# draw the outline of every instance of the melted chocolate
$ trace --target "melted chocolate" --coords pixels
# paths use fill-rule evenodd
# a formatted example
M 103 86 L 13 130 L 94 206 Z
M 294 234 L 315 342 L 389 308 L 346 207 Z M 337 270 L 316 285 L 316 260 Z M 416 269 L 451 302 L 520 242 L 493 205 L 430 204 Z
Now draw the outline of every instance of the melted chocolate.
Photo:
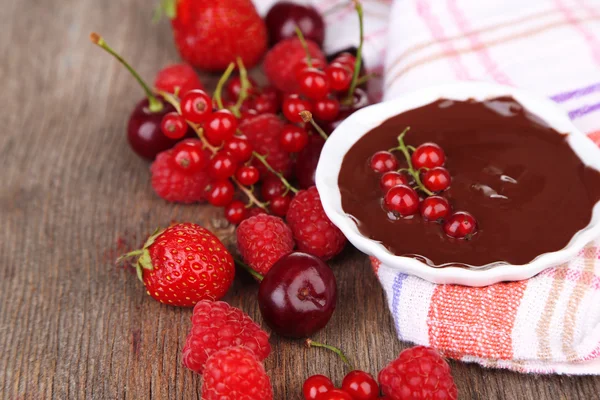
M 542 254 L 564 249 L 575 233 L 590 224 L 593 206 L 600 200 L 600 172 L 584 165 L 568 144 L 565 136 L 554 130 L 510 97 L 501 97 L 482 102 L 442 100 L 398 115 L 386 121 L 361 138 L 345 156 L 339 176 L 343 210 L 354 217 L 362 234 L 384 244 L 393 254 L 416 257 L 436 266 L 456 265 L 474 267 L 500 262 L 524 265 Z M 438 223 L 424 221 L 417 215 L 408 219 L 390 220 L 382 206 L 382 192 L 379 186 L 379 175 L 369 168 L 369 159 L 375 152 L 397 147 L 397 136 L 408 126 L 412 127 L 404 141 L 409 145 L 417 146 L 425 142 L 435 142 L 443 148 L 447 157 L 445 166 L 452 175 L 452 185 L 443 195 L 448 198 L 455 211 L 469 211 L 478 221 L 478 233 L 470 240 L 455 240 L 446 236 Z M 401 153 L 396 153 L 402 167 L 406 165 Z

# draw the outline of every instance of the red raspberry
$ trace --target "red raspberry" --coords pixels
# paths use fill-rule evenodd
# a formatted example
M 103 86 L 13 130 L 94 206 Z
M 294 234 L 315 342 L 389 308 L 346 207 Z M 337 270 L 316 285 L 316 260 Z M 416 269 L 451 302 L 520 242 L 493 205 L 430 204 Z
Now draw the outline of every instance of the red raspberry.
M 329 220 L 323 209 L 317 189 L 314 186 L 304 191 L 300 191 L 291 202 L 287 216 L 287 221 L 293 233 L 299 250 L 316 256 L 324 260 L 328 260 L 341 252 L 346 244 L 346 239 L 342 232 Z
M 199 301 L 194 308 L 192 319 L 192 328 L 187 338 L 183 351 L 183 364 L 189 369 L 201 374 L 208 359 L 212 354 L 224 348 L 242 346 L 252 351 L 259 360 L 264 360 L 270 353 L 269 335 L 264 331 L 247 315 L 241 310 L 221 301 Z
M 262 363 L 257 359 L 251 351 L 242 347 L 230 347 L 214 353 L 207 361 L 202 386 L 202 400 L 238 399 L 251 400 L 272 400 L 273 396 L 271 383 Z
M 239 128 L 246 137 L 256 152 L 262 155 L 266 155 L 268 163 L 276 170 L 287 175 L 291 168 L 291 161 L 290 154 L 283 149 L 280 143 L 280 136 L 285 124 L 280 118 L 273 114 L 262 114 L 246 119 L 240 124 Z M 258 160 L 254 160 L 253 165 L 257 167 L 263 176 L 268 175 L 268 171 L 264 165 Z
M 190 90 L 198 89 L 205 90 L 198 76 L 192 67 L 187 64 L 175 64 L 166 67 L 159 71 L 155 80 L 154 87 L 159 90 L 174 94 L 177 88 L 179 89 L 178 96 L 180 98 Z
M 270 82 L 278 89 L 283 92 L 289 93 L 298 91 L 299 87 L 298 81 L 296 75 L 296 67 L 306 58 L 306 52 L 298 38 L 292 38 L 281 41 L 266 53 L 263 69 Z M 325 65 L 326 61 L 324 54 L 316 43 L 310 40 L 306 40 L 312 59 L 320 61 Z
M 423 346 L 418 346 L 402 351 L 398 358 L 381 370 L 378 377 L 383 393 L 392 400 L 415 399 L 435 399 L 456 400 L 458 396 L 457 389 L 451 374 L 450 367 L 438 352 L 433 349 Z
M 294 247 L 294 242 L 292 232 L 281 218 L 265 214 L 261 214 L 256 216 L 249 218 L 242 222 L 237 229 L 237 239 L 238 249 L 244 260 L 253 269 L 263 275 L 267 273 L 273 265 L 276 262 L 282 257 L 292 252 Z
M 210 179 L 206 165 L 201 167 L 196 172 L 187 171 L 176 163 L 173 150 L 168 150 L 158 154 L 150 169 L 151 171 L 151 184 L 155 192 L 162 198 L 170 202 L 187 203 L 192 203 L 206 200 L 205 193 L 205 188 L 209 184 Z M 211 158 L 207 152 L 205 159 L 207 161 Z M 188 141 L 196 141 L 196 139 L 188 139 Z

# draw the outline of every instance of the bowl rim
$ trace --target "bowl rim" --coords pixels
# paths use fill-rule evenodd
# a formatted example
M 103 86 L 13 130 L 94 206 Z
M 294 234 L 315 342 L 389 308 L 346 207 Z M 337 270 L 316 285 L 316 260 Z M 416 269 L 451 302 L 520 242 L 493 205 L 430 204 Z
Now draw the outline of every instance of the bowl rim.
M 363 252 L 378 259 L 384 265 L 397 271 L 416 276 L 434 283 L 473 286 L 484 286 L 503 281 L 513 281 L 527 279 L 549 268 L 555 267 L 572 259 L 589 243 L 600 236 L 600 201 L 595 204 L 590 224 L 576 233 L 567 245 L 562 250 L 541 254 L 529 263 L 520 265 L 510 264 L 503 264 L 487 268 L 433 267 L 414 258 L 398 256 L 388 251 L 381 243 L 363 236 L 359 231 L 352 217 L 344 212 L 341 205 L 341 195 L 338 184 L 338 178 L 344 156 L 351 147 L 365 134 L 388 119 L 403 112 L 429 104 L 439 99 L 460 100 L 472 99 L 481 100 L 502 96 L 512 96 L 530 112 L 542 119 L 557 131 L 568 135 L 567 141 L 579 158 L 587 165 L 600 171 L 600 148 L 574 125 L 563 110 L 548 98 L 519 89 L 502 85 L 482 82 L 459 82 L 433 86 L 409 93 L 397 98 L 372 105 L 357 111 L 344 120 L 334 131 L 324 145 L 316 171 L 315 181 L 325 212 L 330 219 L 343 233 L 353 245 Z

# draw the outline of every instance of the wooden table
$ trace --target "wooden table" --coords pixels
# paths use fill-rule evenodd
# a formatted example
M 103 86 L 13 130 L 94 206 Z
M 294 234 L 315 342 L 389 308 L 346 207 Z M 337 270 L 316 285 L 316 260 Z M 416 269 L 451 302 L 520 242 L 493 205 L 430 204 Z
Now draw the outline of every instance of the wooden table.
M 131 270 L 116 267 L 113 262 L 120 252 L 140 244 L 145 234 L 174 220 L 198 222 L 213 229 L 230 244 L 232 228 L 215 228 L 219 212 L 208 206 L 167 204 L 151 192 L 148 164 L 133 155 L 125 140 L 125 126 L 130 110 L 143 95 L 131 77 L 113 60 L 89 43 L 88 35 L 92 29 L 102 33 L 113 47 L 122 51 L 148 80 L 164 64 L 178 60 L 167 21 L 151 25 L 153 1 L 45 0 L 7 0 L 0 9 L 2 28 L 0 39 L 1 124 L 0 143 L 0 331 L 0 399 L 133 399 L 200 398 L 201 377 L 181 367 L 181 352 L 190 324 L 191 311 L 162 305 L 149 298 Z M 314 339 L 343 347 L 358 368 L 375 373 L 407 346 L 396 339 L 383 293 L 364 256 L 350 248 L 332 263 L 340 288 L 338 308 L 329 326 Z M 451 362 L 461 399 L 600 399 L 600 378 L 537 377 Z M 345 372 L 344 365 L 332 354 L 272 336 L 273 353 L 265 363 L 274 385 L 275 399 L 299 399 L 302 380 L 314 373 L 326 374 L 339 383 Z M 241 272 L 226 300 L 260 320 L 256 299 L 257 285 Z

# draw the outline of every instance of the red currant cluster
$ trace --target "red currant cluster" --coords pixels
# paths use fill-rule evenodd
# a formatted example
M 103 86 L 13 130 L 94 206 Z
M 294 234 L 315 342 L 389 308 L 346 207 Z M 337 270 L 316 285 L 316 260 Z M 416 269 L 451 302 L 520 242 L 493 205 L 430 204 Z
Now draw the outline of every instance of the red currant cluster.
M 443 197 L 441 193 L 447 190 L 451 183 L 451 176 L 449 172 L 444 166 L 446 159 L 443 149 L 435 143 L 425 143 L 415 148 L 404 143 L 404 136 L 408 131 L 408 127 L 398 138 L 399 145 L 389 151 L 381 151 L 374 154 L 370 160 L 370 166 L 376 173 L 381 173 L 380 186 L 384 193 L 383 203 L 391 218 L 403 217 L 409 218 L 420 212 L 422 218 L 426 221 L 442 222 L 445 233 L 452 238 L 461 239 L 469 239 L 476 233 L 477 225 L 475 218 L 467 212 L 461 211 L 452 213 L 452 208 L 447 198 Z M 401 152 L 406 161 L 406 167 L 399 168 L 399 162 L 393 152 Z
M 330 379 L 323 375 L 314 375 L 310 377 L 304 382 L 303 389 L 304 398 L 307 400 L 375 400 L 386 397 L 379 397 L 380 390 L 376 380 L 371 375 L 364 371 L 354 370 L 347 374 L 344 378 L 342 384 L 341 389 L 337 389 Z

